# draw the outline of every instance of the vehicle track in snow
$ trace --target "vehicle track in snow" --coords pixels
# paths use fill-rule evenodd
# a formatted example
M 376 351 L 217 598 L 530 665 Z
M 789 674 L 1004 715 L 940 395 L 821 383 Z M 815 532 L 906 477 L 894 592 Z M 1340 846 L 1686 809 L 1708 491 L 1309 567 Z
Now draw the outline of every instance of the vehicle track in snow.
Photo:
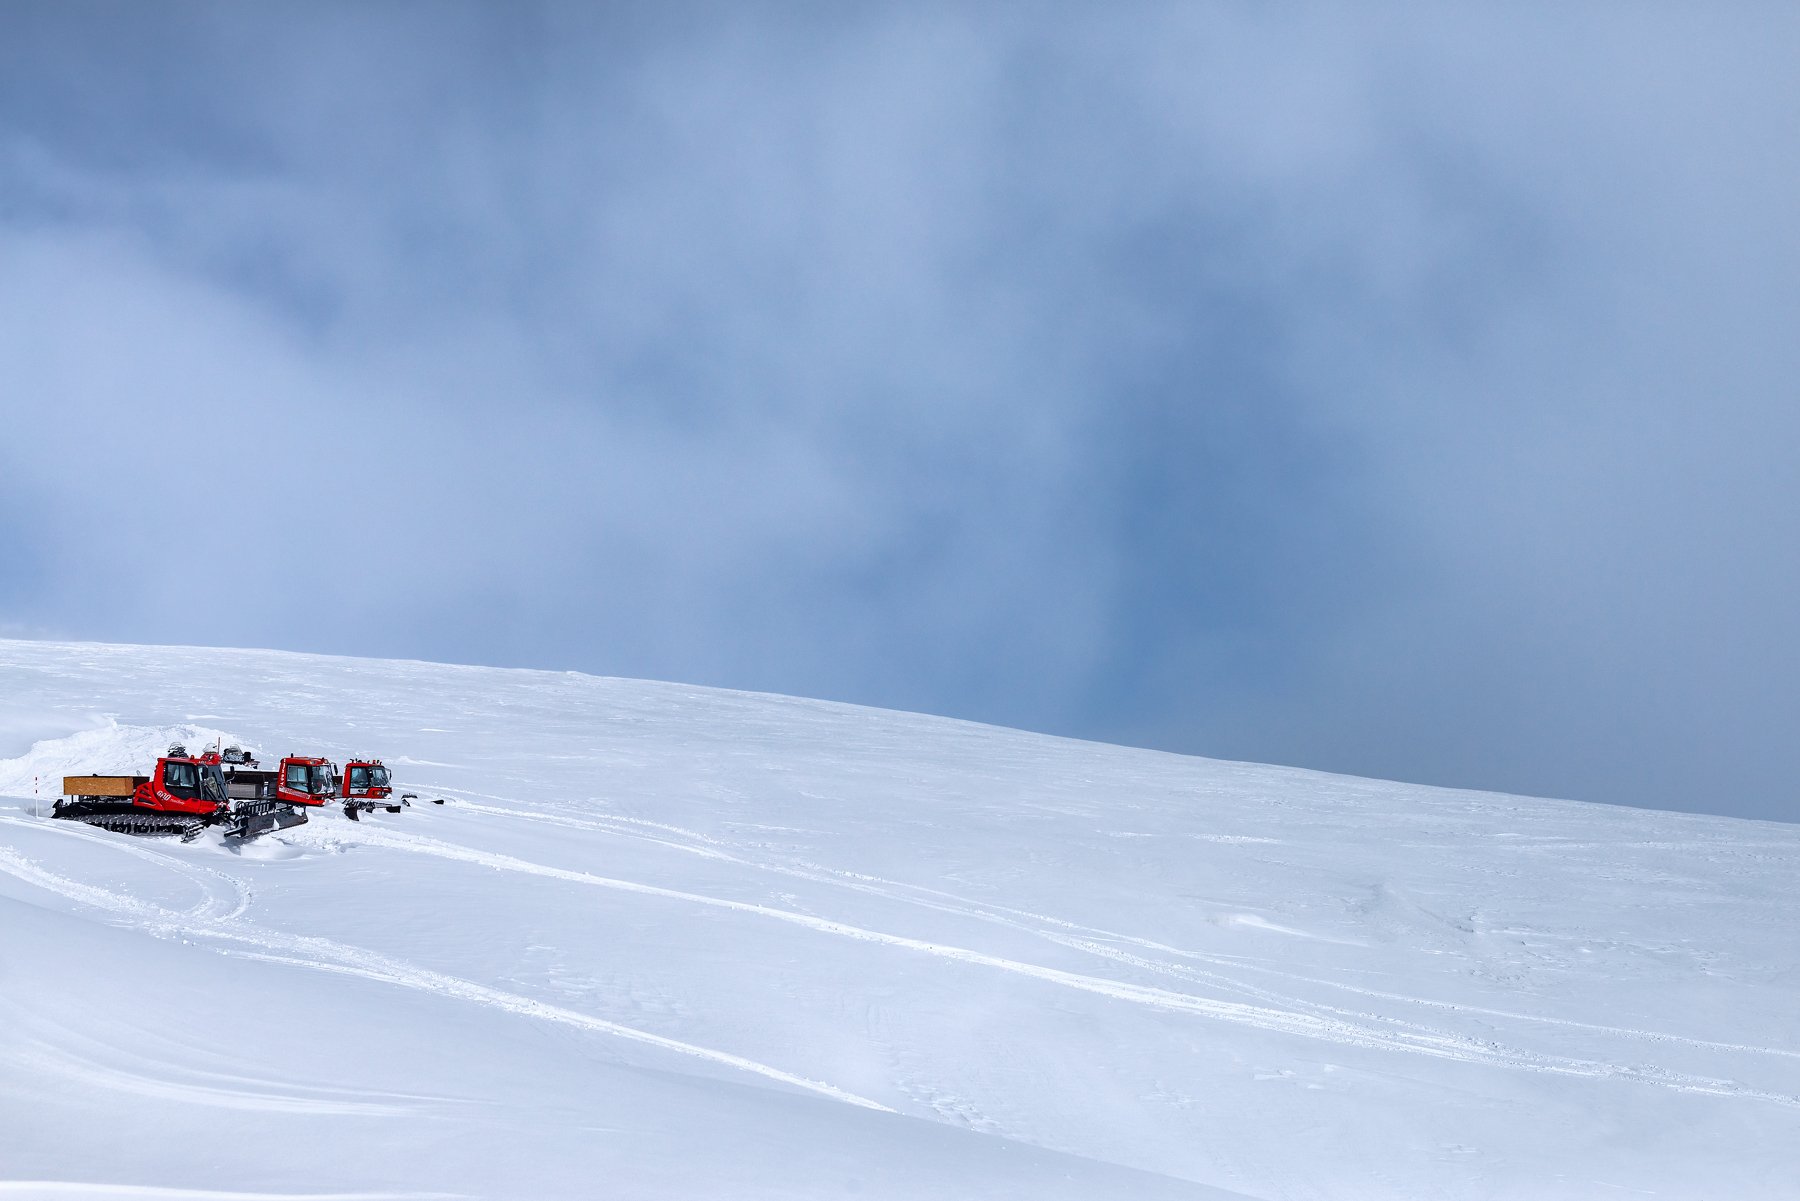
M 69 821 L 47 824 L 42 820 L 0 815 L 0 824 L 27 828 L 103 847 L 150 864 L 186 879 L 201 892 L 203 899 L 199 905 L 185 912 L 191 917 L 210 920 L 228 920 L 245 914 L 253 899 L 254 891 L 244 878 L 213 867 L 193 862 L 178 853 L 170 853 L 126 836 L 100 830 L 79 822 Z
M 1710 1052 L 1800 1060 L 1800 1051 L 1697 1038 L 1673 1033 L 1520 1012 L 1375 989 L 1337 980 L 1180 948 L 1165 943 L 1021 909 L 976 900 L 946 891 L 798 860 L 779 862 L 744 857 L 738 845 L 678 826 L 609 814 L 582 817 L 456 800 L 457 809 L 626 837 L 712 860 L 807 881 L 1001 926 L 1153 975 L 1239 994 L 1259 1004 L 1377 1027 L 1391 1027 L 1428 1040 L 1464 1038 L 1405 1018 L 1335 1005 L 1264 987 L 1228 973 L 1253 972 L 1291 982 L 1333 989 L 1366 998 L 1439 1011 L 1605 1035 L 1642 1043 L 1678 1045 Z M 1111 943 L 1151 953 L 1147 957 Z
M 1753 1088 L 1740 1082 L 1681 1072 L 1651 1064 L 1618 1063 L 1529 1050 L 1382 1015 L 1336 1008 L 1270 993 L 1265 1003 L 1238 1002 L 1043 966 L 949 944 L 913 938 L 763 904 L 718 897 L 549 866 L 498 853 L 482 851 L 407 832 L 372 827 L 356 832 L 362 843 L 481 866 L 726 911 L 797 926 L 820 933 L 902 949 L 954 962 L 997 970 L 1162 1011 L 1193 1015 L 1346 1046 L 1405 1052 L 1478 1065 L 1576 1077 L 1625 1079 L 1682 1092 L 1760 1101 L 1800 1109 L 1800 1096 Z M 1178 966 L 1147 960 L 1085 939 L 1066 944 L 1148 970 L 1179 974 Z M 1251 987 L 1236 981 L 1219 981 L 1241 991 Z M 713 856 L 743 862 L 724 852 L 712 851 Z M 1205 972 L 1192 981 L 1211 983 Z
M 294 1084 L 219 1073 L 202 1073 L 189 1066 L 169 1060 L 153 1060 L 120 1047 L 106 1046 L 104 1058 L 75 1050 L 78 1040 L 74 1032 L 62 1027 L 41 1037 L 24 1035 L 8 1060 L 12 1065 L 41 1073 L 46 1078 L 74 1079 L 88 1085 L 178 1106 L 201 1105 L 247 1112 L 302 1116 L 333 1115 L 361 1118 L 412 1116 L 423 1104 L 454 1104 L 454 1099 L 301 1087 Z M 24 1023 L 15 1015 L 10 1023 L 19 1027 Z
M 710 858 L 995 923 L 1146 972 L 1248 996 L 1252 1002 L 1234 1001 L 1058 969 L 768 906 L 562 869 L 382 827 L 358 826 L 355 841 L 488 867 L 744 913 L 817 931 L 1007 972 L 1131 1003 L 1349 1046 L 1400 1051 L 1475 1064 L 1573 1076 L 1623 1078 L 1685 1092 L 1752 1099 L 1800 1109 L 1800 1097 L 1644 1064 L 1625 1064 L 1530 1051 L 1385 1015 L 1344 1009 L 1277 993 L 1215 972 L 1131 953 L 1096 939 L 1134 944 L 1161 954 L 1198 958 L 1195 953 L 1026 911 L 969 901 L 947 892 L 809 865 L 775 864 L 745 858 L 726 849 L 730 844 L 665 824 L 514 811 L 462 802 L 461 807 L 634 837 Z M 223 880 L 232 898 L 226 901 L 209 888 L 201 905 L 186 911 L 172 910 L 59 875 L 0 846 L 0 869 L 79 903 L 112 912 L 161 937 L 202 937 L 241 948 L 235 954 L 386 982 L 599 1032 L 738 1068 L 796 1087 L 878 1110 L 886 1106 L 745 1058 L 650 1033 L 325 939 L 264 929 L 242 918 L 251 901 L 249 886 L 238 877 L 79 826 L 55 833 L 96 840 L 131 856 L 168 868 L 200 884 Z M 1574 1023 L 1584 1028 L 1713 1048 L 1793 1057 L 1794 1053 Z M 1312 982 L 1375 996 L 1458 1011 L 1530 1018 L 1318 980 Z M 296 828 L 288 840 L 304 844 L 342 837 Z M 0 822 L 46 829 L 42 822 L 0 816 Z M 703 845 L 674 842 L 668 836 L 692 838 Z
M 0 843 L 0 871 L 82 906 L 105 912 L 158 938 L 211 942 L 237 956 L 366 979 L 466 1001 L 516 1014 L 603 1034 L 746 1072 L 833 1100 L 889 1113 L 891 1108 L 817 1080 L 812 1080 L 730 1052 L 688 1043 L 436 971 L 322 937 L 281 932 L 256 925 L 241 916 L 207 917 L 202 908 L 186 911 L 170 909 L 51 871 L 9 846 Z M 116 843 L 108 845 L 160 860 L 171 858 L 145 848 Z M 0 823 L 27 824 L 24 820 L 0 817 Z M 43 822 L 28 823 L 43 830 Z

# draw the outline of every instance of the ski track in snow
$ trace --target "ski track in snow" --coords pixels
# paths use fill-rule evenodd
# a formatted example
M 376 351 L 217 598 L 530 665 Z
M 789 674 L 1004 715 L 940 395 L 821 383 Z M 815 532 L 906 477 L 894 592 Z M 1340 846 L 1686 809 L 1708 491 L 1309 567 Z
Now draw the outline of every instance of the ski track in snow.
M 1480 1065 L 1579 1077 L 1626 1079 L 1689 1093 L 1750 1099 L 1800 1109 L 1800 1097 L 1754 1089 L 1735 1081 L 1688 1074 L 1648 1064 L 1620 1064 L 1531 1051 L 1488 1040 L 1479 1040 L 1396 1018 L 1300 1001 L 1234 981 L 1133 955 L 1089 940 L 1067 938 L 1050 931 L 1033 931 L 1042 937 L 1144 970 L 1232 988 L 1259 996 L 1263 1004 L 1228 1001 L 1037 965 L 938 942 L 930 942 L 783 909 L 548 866 L 510 856 L 468 848 L 419 835 L 373 827 L 357 830 L 361 842 L 475 865 L 752 915 L 836 936 L 895 947 L 951 961 L 998 970 L 1163 1011 L 1184 1013 L 1347 1046 L 1400 1051 Z M 722 851 L 706 848 L 708 856 L 746 863 Z M 1683 1041 L 1677 1036 L 1638 1032 L 1643 1038 Z M 288 835 L 301 843 L 313 838 L 299 827 Z M 1782 1051 L 1746 1047 L 1737 1049 L 1753 1053 L 1792 1055 Z M 627 820 L 628 824 L 650 826 L 671 832 L 676 828 Z M 538 820 L 574 821 L 552 815 L 536 814 Z
M 238 956 L 372 980 L 476 1003 L 515 1014 L 597 1032 L 747 1072 L 841 1102 L 891 1113 L 891 1108 L 819 1081 L 811 1080 L 744 1057 L 666 1037 L 406 963 L 318 936 L 290 934 L 262 928 L 237 916 L 209 916 L 207 903 L 188 911 L 172 910 L 51 872 L 9 847 L 0 846 L 0 871 L 76 903 L 109 912 L 158 937 L 185 940 L 207 939 L 233 946 Z M 107 844 L 173 867 L 185 874 L 188 866 L 147 848 L 111 841 Z M 38 821 L 0 816 L 0 824 L 44 826 Z

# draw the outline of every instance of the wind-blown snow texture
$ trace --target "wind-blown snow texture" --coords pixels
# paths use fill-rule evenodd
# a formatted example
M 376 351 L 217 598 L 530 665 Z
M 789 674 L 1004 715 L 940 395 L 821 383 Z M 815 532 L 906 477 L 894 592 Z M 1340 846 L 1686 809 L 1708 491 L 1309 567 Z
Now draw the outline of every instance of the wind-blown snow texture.
M 1101 746 L 852 706 L 584 676 L 238 651 L 0 642 L 0 839 L 0 1197 L 214 1198 L 968 1197 L 972 1198 L 1791 1197 L 1800 1192 L 1800 828 L 1418 787 Z M 450 800 L 352 824 L 333 811 L 244 849 L 128 838 L 33 816 L 32 775 L 51 799 L 65 770 L 144 770 L 170 738 L 237 740 L 264 753 L 383 754 L 403 785 Z

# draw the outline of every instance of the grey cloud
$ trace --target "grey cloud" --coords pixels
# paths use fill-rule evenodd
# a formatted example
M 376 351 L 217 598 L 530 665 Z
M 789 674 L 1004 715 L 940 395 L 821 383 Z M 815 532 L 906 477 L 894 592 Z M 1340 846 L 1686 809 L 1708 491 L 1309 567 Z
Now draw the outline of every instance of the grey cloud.
M 1792 16 L 1577 11 L 1148 5 L 1011 14 L 949 4 L 750 15 L 732 6 L 210 6 L 14 9 L 0 102 L 0 366 L 38 399 L 9 402 L 1 465 L 41 501 L 28 524 L 41 557 L 0 614 L 83 636 L 250 643 L 586 668 L 837 696 L 1215 753 L 1458 783 L 1773 814 L 1785 811 L 1793 661 L 1792 337 L 1800 263 L 1784 200 L 1797 178 Z M 95 592 L 77 566 L 98 559 L 147 571 L 170 539 L 372 553 L 381 566 L 347 587 Z M 92 489 L 56 468 L 78 446 L 120 465 L 119 487 Z M 186 472 L 142 471 L 175 430 L 189 449 Z

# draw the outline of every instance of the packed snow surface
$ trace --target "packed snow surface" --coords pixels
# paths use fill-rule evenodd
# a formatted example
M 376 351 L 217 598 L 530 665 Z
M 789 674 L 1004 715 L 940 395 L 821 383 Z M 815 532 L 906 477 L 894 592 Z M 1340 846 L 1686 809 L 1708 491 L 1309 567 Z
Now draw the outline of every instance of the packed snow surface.
M 1794 1198 L 1800 1187 L 1800 827 L 1435 789 L 1138 751 L 853 706 L 576 675 L 235 651 L 0 642 L 0 1201 L 22 1198 L 1165 1198 Z M 249 845 L 131 838 L 45 817 L 65 772 L 146 772 L 170 740 L 345 758 L 378 754 L 426 804 L 352 823 L 334 809 Z

